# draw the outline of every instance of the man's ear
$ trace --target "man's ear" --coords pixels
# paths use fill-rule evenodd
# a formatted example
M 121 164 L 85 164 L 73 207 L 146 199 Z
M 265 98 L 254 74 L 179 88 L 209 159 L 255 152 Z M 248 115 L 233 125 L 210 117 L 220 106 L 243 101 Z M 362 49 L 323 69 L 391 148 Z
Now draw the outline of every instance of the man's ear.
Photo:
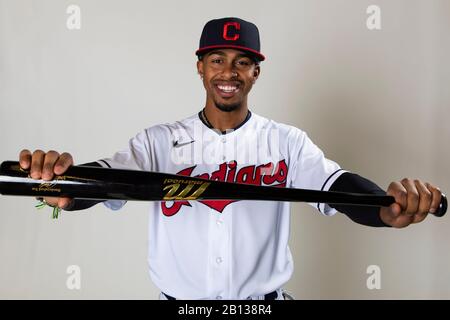
M 258 78 L 260 74 L 261 70 L 259 65 L 256 65 L 253 72 L 253 83 L 255 83 Z
M 198 60 L 197 63 L 197 71 L 200 76 L 203 77 L 204 72 L 203 70 L 203 66 L 204 68 L 203 62 L 202 60 Z

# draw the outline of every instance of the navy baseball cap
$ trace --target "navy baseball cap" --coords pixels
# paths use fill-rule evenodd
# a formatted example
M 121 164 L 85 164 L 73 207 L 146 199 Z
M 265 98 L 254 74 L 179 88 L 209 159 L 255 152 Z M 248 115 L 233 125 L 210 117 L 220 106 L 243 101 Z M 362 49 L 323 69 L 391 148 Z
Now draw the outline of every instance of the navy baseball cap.
M 216 19 L 207 22 L 203 29 L 200 40 L 199 48 L 195 54 L 199 57 L 214 49 L 227 48 L 241 50 L 247 52 L 259 61 L 265 60 L 265 56 L 260 51 L 260 40 L 258 28 L 255 24 L 235 17 L 230 17 L 226 18 Z

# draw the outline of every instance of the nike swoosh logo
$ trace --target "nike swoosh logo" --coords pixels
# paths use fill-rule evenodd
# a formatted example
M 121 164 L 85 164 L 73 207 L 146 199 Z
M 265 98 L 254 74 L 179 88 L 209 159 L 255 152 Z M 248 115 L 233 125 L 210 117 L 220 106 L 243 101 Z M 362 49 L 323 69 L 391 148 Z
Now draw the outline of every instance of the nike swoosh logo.
M 177 140 L 173 142 L 173 147 L 181 147 L 192 143 L 196 140 L 192 140 L 188 142 L 183 143 L 179 143 L 179 141 Z

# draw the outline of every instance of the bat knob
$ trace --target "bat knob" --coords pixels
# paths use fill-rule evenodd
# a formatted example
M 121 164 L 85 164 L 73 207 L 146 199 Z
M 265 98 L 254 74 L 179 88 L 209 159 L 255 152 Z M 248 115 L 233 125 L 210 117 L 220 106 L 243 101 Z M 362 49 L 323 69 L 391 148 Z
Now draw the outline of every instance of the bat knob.
M 437 217 L 441 217 L 445 215 L 447 210 L 447 199 L 444 193 L 441 197 L 441 201 L 440 205 L 435 213 L 432 214 L 436 216 Z

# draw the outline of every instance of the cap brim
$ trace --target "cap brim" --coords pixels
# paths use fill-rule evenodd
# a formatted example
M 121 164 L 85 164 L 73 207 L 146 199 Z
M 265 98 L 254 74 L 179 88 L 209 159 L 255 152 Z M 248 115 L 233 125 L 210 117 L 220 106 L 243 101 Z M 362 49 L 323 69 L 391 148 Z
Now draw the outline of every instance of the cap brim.
M 194 53 L 198 56 L 202 55 L 214 49 L 226 48 L 235 49 L 247 52 L 254 56 L 257 60 L 261 61 L 265 61 L 265 56 L 257 51 L 243 46 L 231 45 L 215 45 L 211 46 L 203 47 L 199 49 Z

